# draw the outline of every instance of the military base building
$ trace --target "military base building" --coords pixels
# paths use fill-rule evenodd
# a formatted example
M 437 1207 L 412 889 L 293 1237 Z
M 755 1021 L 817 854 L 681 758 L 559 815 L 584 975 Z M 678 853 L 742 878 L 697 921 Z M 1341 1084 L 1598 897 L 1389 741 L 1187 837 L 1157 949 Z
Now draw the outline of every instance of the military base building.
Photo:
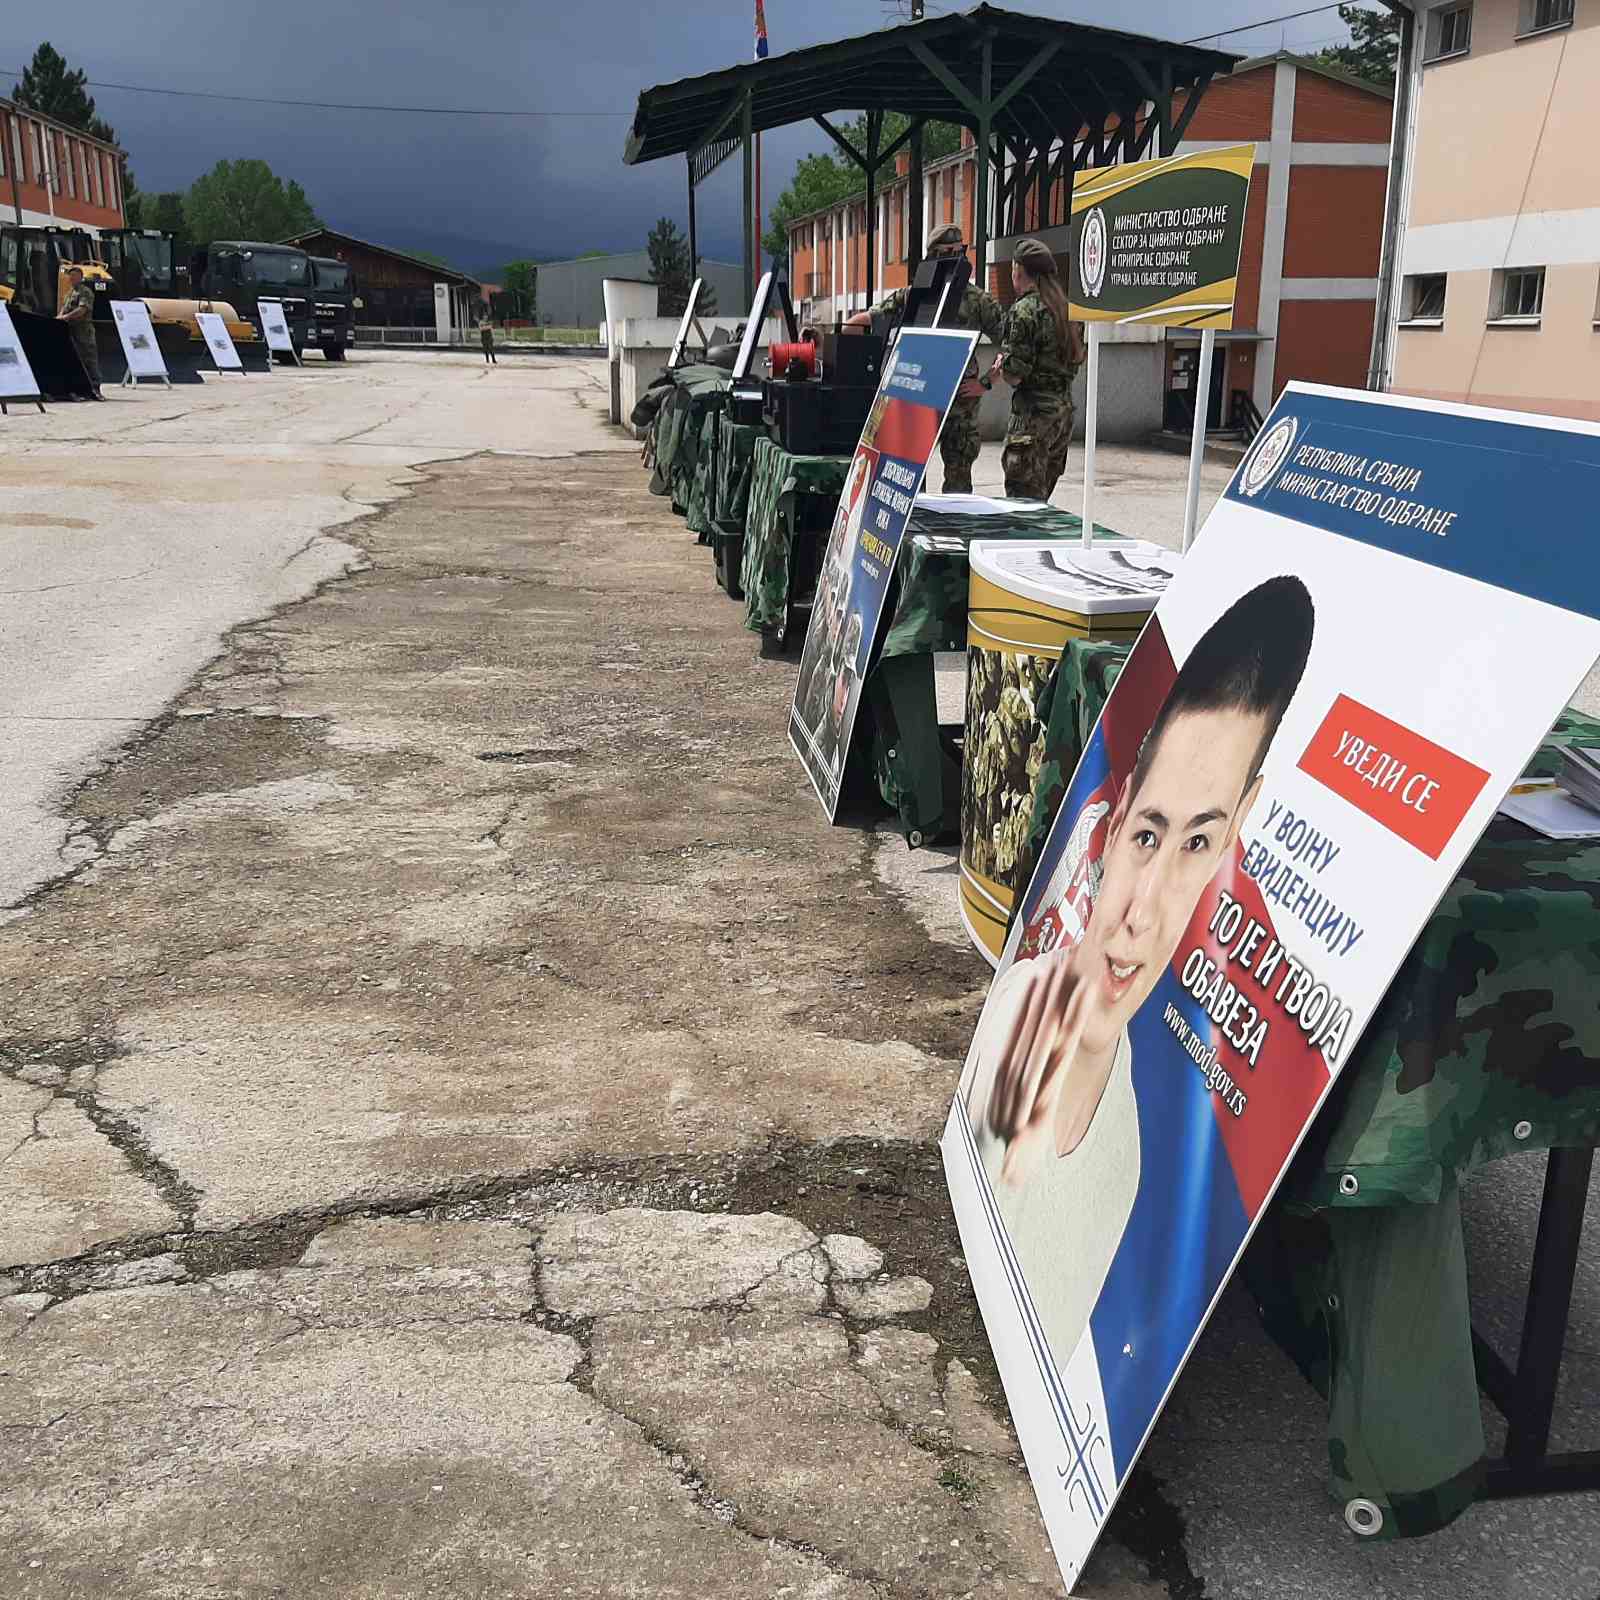
M 121 151 L 115 145 L 8 100 L 0 99 L 0 218 L 19 227 L 80 227 L 93 232 L 126 226 L 121 177 Z

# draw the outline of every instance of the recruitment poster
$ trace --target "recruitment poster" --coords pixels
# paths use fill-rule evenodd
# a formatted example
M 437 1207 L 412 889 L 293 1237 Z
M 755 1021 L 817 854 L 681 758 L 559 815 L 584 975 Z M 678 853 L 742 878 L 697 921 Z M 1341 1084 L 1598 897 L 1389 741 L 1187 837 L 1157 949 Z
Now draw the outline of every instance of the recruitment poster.
M 966 331 L 905 328 L 898 337 L 856 450 L 824 555 L 790 715 L 790 738 L 831 821 L 835 816 L 864 678 L 872 659 L 890 579 L 928 461 L 977 339 Z
M 40 391 L 18 333 L 12 320 L 8 304 L 0 300 L 0 400 L 21 399 L 33 400 L 39 397 Z
M 124 301 L 112 300 L 110 305 L 127 366 L 130 379 L 153 378 L 168 381 L 168 374 L 147 307 L 143 301 Z
M 1081 171 L 1074 178 L 1068 249 L 1077 269 L 1070 285 L 1071 314 L 1079 320 L 1161 324 L 1200 329 L 1231 329 L 1255 145 L 1247 145 Z
M 1552 530 L 1586 527 L 1600 466 L 1600 426 L 1291 384 L 1163 595 L 1108 698 L 1024 893 L 960 1081 L 941 1147 L 969 1267 L 1053 1545 L 1069 1586 L 1075 1581 L 1200 1330 L 1288 1161 L 1403 959 L 1502 799 L 1600 651 L 1600 552 L 1584 537 L 1523 538 L 1531 519 Z
M 219 314 L 212 312 L 197 312 L 197 321 L 218 370 L 233 370 L 243 374 L 242 363 L 227 326 Z

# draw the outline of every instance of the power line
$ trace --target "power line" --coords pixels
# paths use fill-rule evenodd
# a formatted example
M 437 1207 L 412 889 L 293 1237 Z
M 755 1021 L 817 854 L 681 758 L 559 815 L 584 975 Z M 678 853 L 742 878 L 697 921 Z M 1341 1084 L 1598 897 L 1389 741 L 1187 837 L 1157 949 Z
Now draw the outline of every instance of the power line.
M 1197 44 L 1207 40 L 1224 38 L 1232 35 L 1337 9 L 1339 0 L 1333 3 L 1320 5 L 1296 12 L 1268 18 L 1252 23 L 1210 33 L 1183 41 L 1189 44 Z
M 122 84 L 96 80 L 86 80 L 87 86 L 97 89 L 308 109 L 330 109 L 378 113 L 445 116 L 545 118 L 556 117 L 595 117 L 632 118 L 633 111 L 514 109 L 489 109 L 383 105 L 275 98 Z M 18 69 L 0 69 L 20 79 Z

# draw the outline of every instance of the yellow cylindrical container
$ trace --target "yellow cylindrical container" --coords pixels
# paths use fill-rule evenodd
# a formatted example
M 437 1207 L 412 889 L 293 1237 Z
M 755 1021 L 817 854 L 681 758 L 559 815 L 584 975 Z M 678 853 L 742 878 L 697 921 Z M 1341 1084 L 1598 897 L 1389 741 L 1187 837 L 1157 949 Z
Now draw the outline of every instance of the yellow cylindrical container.
M 976 947 L 993 964 L 1000 962 L 1014 900 L 1027 886 L 1017 878 L 1027 868 L 1035 783 L 1044 759 L 1045 729 L 1038 713 L 1039 698 L 1070 639 L 1134 639 L 1142 628 L 1180 559 L 1175 553 L 1148 542 L 1101 540 L 1088 548 L 1072 541 L 975 541 L 970 548 L 967 690 L 961 809 L 960 898 L 962 919 Z

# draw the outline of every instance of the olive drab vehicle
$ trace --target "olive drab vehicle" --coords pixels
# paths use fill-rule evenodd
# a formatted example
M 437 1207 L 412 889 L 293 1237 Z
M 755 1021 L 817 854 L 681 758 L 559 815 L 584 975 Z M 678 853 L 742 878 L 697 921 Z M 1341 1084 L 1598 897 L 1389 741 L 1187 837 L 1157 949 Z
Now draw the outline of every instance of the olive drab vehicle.
M 343 361 L 346 350 L 354 344 L 354 311 L 362 307 L 348 263 L 332 258 L 312 256 L 310 260 L 313 289 L 313 325 L 312 338 L 328 361 Z
M 313 325 L 311 258 L 297 246 L 250 241 L 218 240 L 196 252 L 190 266 L 195 292 L 203 297 L 228 301 L 260 331 L 259 300 L 280 301 L 296 353 L 315 341 L 310 333 Z
M 201 362 L 210 363 L 195 312 L 208 308 L 222 315 L 246 363 L 259 366 L 264 345 L 255 329 L 226 302 L 197 303 L 173 236 L 153 230 L 119 229 L 96 235 L 80 228 L 0 225 L 0 298 L 40 315 L 56 316 L 66 300 L 69 268 L 78 266 L 95 294 L 94 330 L 103 378 L 106 383 L 119 383 L 127 368 L 110 307 L 111 300 L 142 300 L 147 308 L 172 382 L 200 381 Z

